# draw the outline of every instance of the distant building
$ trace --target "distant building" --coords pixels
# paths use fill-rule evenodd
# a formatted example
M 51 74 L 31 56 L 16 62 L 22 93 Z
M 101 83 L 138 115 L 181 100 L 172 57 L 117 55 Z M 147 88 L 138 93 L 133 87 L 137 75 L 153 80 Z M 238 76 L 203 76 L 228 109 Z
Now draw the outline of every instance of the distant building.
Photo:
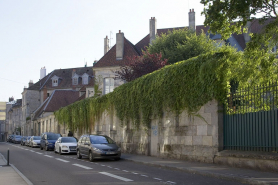
M 89 92 L 93 89 L 94 81 L 94 77 L 93 73 L 92 66 L 89 67 L 85 66 L 86 67 L 75 68 L 61 69 L 57 69 L 46 75 L 46 71 L 45 67 L 41 69 L 40 74 L 40 78 L 41 78 L 38 82 L 34 83 L 31 80 L 29 83 L 29 87 L 24 89 L 22 93 L 22 135 L 33 135 L 38 132 L 35 132 L 35 126 L 31 116 L 34 112 L 36 110 L 50 97 L 55 90 L 73 90 L 78 91 L 79 99 L 84 99 Z

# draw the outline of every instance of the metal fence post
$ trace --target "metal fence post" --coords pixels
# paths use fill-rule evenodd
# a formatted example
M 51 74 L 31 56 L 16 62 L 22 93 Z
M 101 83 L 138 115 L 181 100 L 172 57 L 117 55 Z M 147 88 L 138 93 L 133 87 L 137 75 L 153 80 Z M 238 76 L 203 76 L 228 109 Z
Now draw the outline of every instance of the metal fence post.
M 8 147 L 7 156 L 7 166 L 9 166 L 9 149 Z

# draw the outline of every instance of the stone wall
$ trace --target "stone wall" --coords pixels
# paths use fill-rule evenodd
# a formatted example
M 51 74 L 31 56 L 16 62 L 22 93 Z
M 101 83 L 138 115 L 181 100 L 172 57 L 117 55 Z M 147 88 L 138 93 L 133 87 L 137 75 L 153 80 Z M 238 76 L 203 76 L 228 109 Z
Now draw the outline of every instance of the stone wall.
M 98 122 L 91 129 L 93 134 L 104 134 L 109 136 L 115 140 L 122 148 L 123 152 L 171 158 L 182 159 L 211 163 L 213 162 L 213 158 L 222 146 L 221 137 L 222 121 L 221 115 L 218 111 L 218 102 L 214 100 L 209 102 L 201 108 L 195 116 L 189 116 L 185 111 L 178 116 L 166 111 L 162 119 L 153 119 L 151 123 L 151 127 L 148 131 L 142 127 L 138 130 L 131 125 L 122 126 L 115 114 L 104 113 Z M 79 137 L 77 133 L 74 134 Z

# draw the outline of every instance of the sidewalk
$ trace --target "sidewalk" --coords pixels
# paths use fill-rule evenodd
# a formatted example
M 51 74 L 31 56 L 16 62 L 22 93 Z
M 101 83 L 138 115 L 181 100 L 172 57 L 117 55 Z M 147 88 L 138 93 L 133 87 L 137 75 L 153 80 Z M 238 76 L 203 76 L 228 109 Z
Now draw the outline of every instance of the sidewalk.
M 161 167 L 173 170 L 180 170 L 186 172 L 208 176 L 225 179 L 230 180 L 234 180 L 238 181 L 242 183 L 255 184 L 261 184 L 270 185 L 268 184 L 274 185 L 272 184 L 278 185 L 278 173 L 265 172 L 240 168 L 236 168 L 225 166 L 214 164 L 203 163 L 193 162 L 178 160 L 170 159 L 166 159 L 155 157 L 140 155 L 128 154 L 124 153 L 126 154 L 122 154 L 122 159 L 127 160 L 152 166 Z
M 20 185 L 32 185 L 32 183 L 27 179 L 26 178 L 23 174 L 16 169 L 16 167 L 11 164 L 9 165 L 11 166 L 7 166 L 7 162 L 0 152 L 0 184 L 15 185 L 13 184 Z

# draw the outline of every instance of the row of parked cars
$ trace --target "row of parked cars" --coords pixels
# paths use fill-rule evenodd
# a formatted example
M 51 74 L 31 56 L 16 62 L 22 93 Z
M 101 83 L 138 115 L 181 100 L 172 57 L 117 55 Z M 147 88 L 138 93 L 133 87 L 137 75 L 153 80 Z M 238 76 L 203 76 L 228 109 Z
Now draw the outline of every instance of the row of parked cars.
M 74 137 L 64 137 L 60 134 L 50 132 L 46 132 L 38 136 L 26 136 L 12 135 L 11 140 L 8 139 L 8 141 L 16 144 L 19 143 L 24 146 L 29 146 L 33 148 L 38 146 L 42 150 L 52 150 L 56 153 L 62 154 L 77 153 L 77 158 L 81 159 L 83 157 L 88 157 L 90 161 L 94 161 L 96 159 L 110 159 L 119 160 L 121 156 L 121 148 L 117 146 L 115 142 L 109 137 L 104 135 L 82 135 L 79 140 Z

